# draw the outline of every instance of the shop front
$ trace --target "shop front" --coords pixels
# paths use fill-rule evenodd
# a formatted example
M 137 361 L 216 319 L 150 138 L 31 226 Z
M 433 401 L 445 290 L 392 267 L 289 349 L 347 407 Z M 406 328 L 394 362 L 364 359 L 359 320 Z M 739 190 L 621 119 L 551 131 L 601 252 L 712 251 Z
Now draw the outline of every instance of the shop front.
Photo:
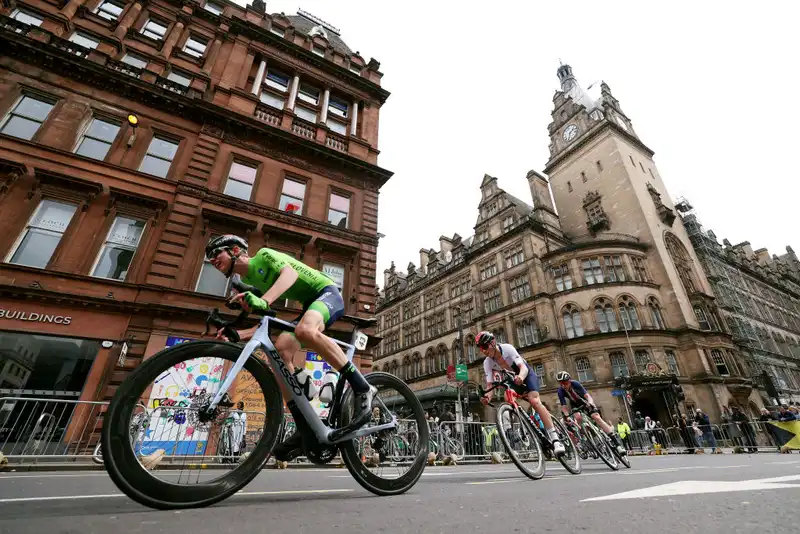
M 5 454 L 63 454 L 63 448 L 84 439 L 85 428 L 93 428 L 101 410 L 101 405 L 92 403 L 101 400 L 103 382 L 113 368 L 112 354 L 119 352 L 119 344 L 128 322 L 128 315 L 88 310 L 43 302 L 0 299 L 0 444 Z

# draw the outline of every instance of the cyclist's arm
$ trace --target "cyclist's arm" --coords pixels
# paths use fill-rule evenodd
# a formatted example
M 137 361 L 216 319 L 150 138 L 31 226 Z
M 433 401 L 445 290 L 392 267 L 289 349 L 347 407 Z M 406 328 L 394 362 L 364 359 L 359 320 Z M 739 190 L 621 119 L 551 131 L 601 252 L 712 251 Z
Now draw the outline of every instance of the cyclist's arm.
M 289 265 L 286 265 L 280 269 L 280 273 L 275 282 L 263 296 L 262 299 L 264 300 L 271 306 L 274 301 L 278 299 L 281 295 L 291 288 L 297 280 L 299 276 L 298 272 L 294 268 Z
M 557 391 L 559 402 L 560 402 L 561 410 L 565 417 L 569 415 L 569 409 L 567 406 L 566 400 L 563 388 L 559 387 Z
M 513 346 L 509 345 L 503 345 L 504 350 L 508 352 L 512 360 L 517 366 L 520 370 L 517 376 L 524 381 L 527 377 L 529 371 L 527 363 L 525 361 L 519 354 Z

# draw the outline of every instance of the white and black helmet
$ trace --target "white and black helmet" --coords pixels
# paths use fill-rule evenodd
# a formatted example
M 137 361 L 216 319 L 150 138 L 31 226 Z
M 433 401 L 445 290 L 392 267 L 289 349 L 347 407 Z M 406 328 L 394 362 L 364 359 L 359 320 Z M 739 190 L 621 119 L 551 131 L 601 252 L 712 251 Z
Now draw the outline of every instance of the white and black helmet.
M 495 336 L 490 332 L 486 331 L 482 331 L 476 335 L 475 339 L 476 345 L 480 348 L 485 348 L 489 346 L 495 340 Z
M 568 381 L 572 379 L 569 373 L 565 371 L 559 371 L 557 374 L 556 378 L 558 382 Z
M 246 252 L 248 248 L 248 244 L 246 240 L 238 236 L 231 234 L 227 234 L 219 236 L 212 237 L 208 242 L 205 248 L 205 252 L 206 258 L 210 260 L 216 257 L 221 250 L 226 250 L 230 253 L 233 247 L 237 247 L 242 251 Z M 229 269 L 225 276 L 230 277 L 233 273 L 234 262 L 231 262 Z

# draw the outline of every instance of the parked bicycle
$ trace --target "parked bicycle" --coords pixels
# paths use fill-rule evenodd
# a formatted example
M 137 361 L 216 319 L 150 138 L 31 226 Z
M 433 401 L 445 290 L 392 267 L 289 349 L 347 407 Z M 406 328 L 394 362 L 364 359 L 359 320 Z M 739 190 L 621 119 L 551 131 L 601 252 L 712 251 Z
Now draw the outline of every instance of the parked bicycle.
M 131 445 L 136 449 L 136 443 L 141 441 L 149 426 L 150 421 L 145 409 L 143 411 L 136 414 L 133 417 L 129 428 L 130 432 Z M 102 452 L 102 439 L 97 441 L 98 442 L 93 451 L 92 458 L 93 462 L 99 465 L 103 465 L 104 463 Z M 144 405 L 139 405 L 144 409 Z
M 421 443 L 428 443 L 429 432 L 421 404 L 409 387 L 394 375 L 378 372 L 367 375 L 366 380 L 378 389 L 373 406 L 379 409 L 379 417 L 362 427 L 351 426 L 353 410 L 352 391 L 344 380 L 338 380 L 328 416 L 323 420 L 316 414 L 304 392 L 277 352 L 270 338 L 270 330 L 293 331 L 296 324 L 278 319 L 272 310 L 262 317 L 253 338 L 244 345 L 216 340 L 188 342 L 163 350 L 145 361 L 121 384 L 109 405 L 104 424 L 102 445 L 108 473 L 120 490 L 137 502 L 157 509 L 168 509 L 207 506 L 233 495 L 259 474 L 276 443 L 283 420 L 283 400 L 276 376 L 292 394 L 292 398 L 304 420 L 297 431 L 303 432 L 305 453 L 309 460 L 318 464 L 329 463 L 339 451 L 346 466 L 357 483 L 376 495 L 396 495 L 408 491 L 419 479 L 426 465 L 427 447 L 418 447 L 411 461 L 393 465 L 391 474 L 384 476 L 382 463 L 372 469 L 363 463 L 359 450 L 361 441 L 368 436 L 378 436 L 384 444 L 390 443 L 398 428 L 397 412 L 400 408 L 416 427 Z M 246 459 L 214 478 L 174 476 L 174 470 L 166 481 L 157 477 L 158 470 L 145 469 L 130 442 L 129 426 L 135 407 L 155 386 L 154 381 L 165 381 L 168 377 L 192 399 L 191 405 L 181 408 L 187 413 L 186 422 L 192 425 L 191 440 L 183 453 L 190 458 L 186 449 L 212 455 L 217 445 L 212 438 L 233 404 L 227 394 L 242 372 L 247 372 L 248 395 L 263 394 L 264 429 Z M 354 325 L 350 343 L 333 340 L 345 349 L 348 360 L 352 360 L 356 349 L 366 349 L 368 337 L 359 330 L 376 324 L 374 319 L 344 317 Z M 249 314 L 243 311 L 233 321 L 225 321 L 215 308 L 207 317 L 207 331 L 212 327 L 220 330 L 232 341 L 239 341 L 237 329 Z M 184 372 L 204 359 L 214 362 L 207 368 L 218 370 L 219 380 L 210 384 L 209 374 L 204 375 L 204 388 L 194 387 Z M 187 442 L 185 432 L 181 435 L 184 425 L 172 432 L 178 444 Z M 256 288 L 234 282 L 237 291 L 261 294 Z M 269 366 L 253 354 L 261 347 Z M 392 410 L 386 405 L 392 402 L 397 404 Z M 176 445 L 174 455 L 182 449 Z M 191 466 L 184 462 L 179 467 Z
M 479 386 L 479 394 L 483 395 L 498 388 L 504 388 L 504 402 L 497 406 L 496 415 L 498 434 L 509 456 L 516 466 L 528 477 L 535 480 L 541 479 L 545 473 L 545 454 L 555 457 L 571 474 L 579 474 L 582 469 L 576 448 L 569 438 L 566 430 L 558 420 L 553 420 L 555 430 L 566 450 L 564 454 L 558 455 L 553 454 L 553 443 L 546 433 L 540 429 L 530 416 L 515 400 L 521 396 L 513 390 L 514 374 L 504 370 L 501 380 L 494 381 L 492 387 L 486 390 Z
M 580 412 L 582 416 L 580 424 L 571 419 L 566 421 L 567 427 L 579 441 L 578 448 L 594 458 L 600 458 L 611 470 L 619 470 L 619 462 L 628 467 L 632 467 L 627 454 L 620 454 L 617 450 L 617 444 L 612 437 L 601 431 L 597 427 L 584 407 L 577 407 L 570 410 L 570 416 Z

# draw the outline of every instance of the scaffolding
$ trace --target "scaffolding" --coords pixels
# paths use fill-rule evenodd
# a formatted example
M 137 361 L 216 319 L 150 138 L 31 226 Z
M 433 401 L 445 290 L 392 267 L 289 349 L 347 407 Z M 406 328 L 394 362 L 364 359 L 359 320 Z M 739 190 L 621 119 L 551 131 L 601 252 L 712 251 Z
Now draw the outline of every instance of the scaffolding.
M 722 248 L 712 231 L 705 231 L 692 206 L 684 197 L 679 197 L 675 204 L 676 209 L 681 215 L 682 220 L 698 258 L 717 296 L 717 302 L 720 307 L 727 310 L 726 321 L 736 344 L 747 350 L 741 351 L 741 356 L 751 377 L 761 385 L 761 378 L 764 370 L 769 370 L 769 366 L 764 365 L 761 358 L 752 353 L 765 351 L 764 342 L 758 335 L 750 320 L 754 316 L 749 300 L 744 294 L 748 287 L 741 270 L 729 265 Z

